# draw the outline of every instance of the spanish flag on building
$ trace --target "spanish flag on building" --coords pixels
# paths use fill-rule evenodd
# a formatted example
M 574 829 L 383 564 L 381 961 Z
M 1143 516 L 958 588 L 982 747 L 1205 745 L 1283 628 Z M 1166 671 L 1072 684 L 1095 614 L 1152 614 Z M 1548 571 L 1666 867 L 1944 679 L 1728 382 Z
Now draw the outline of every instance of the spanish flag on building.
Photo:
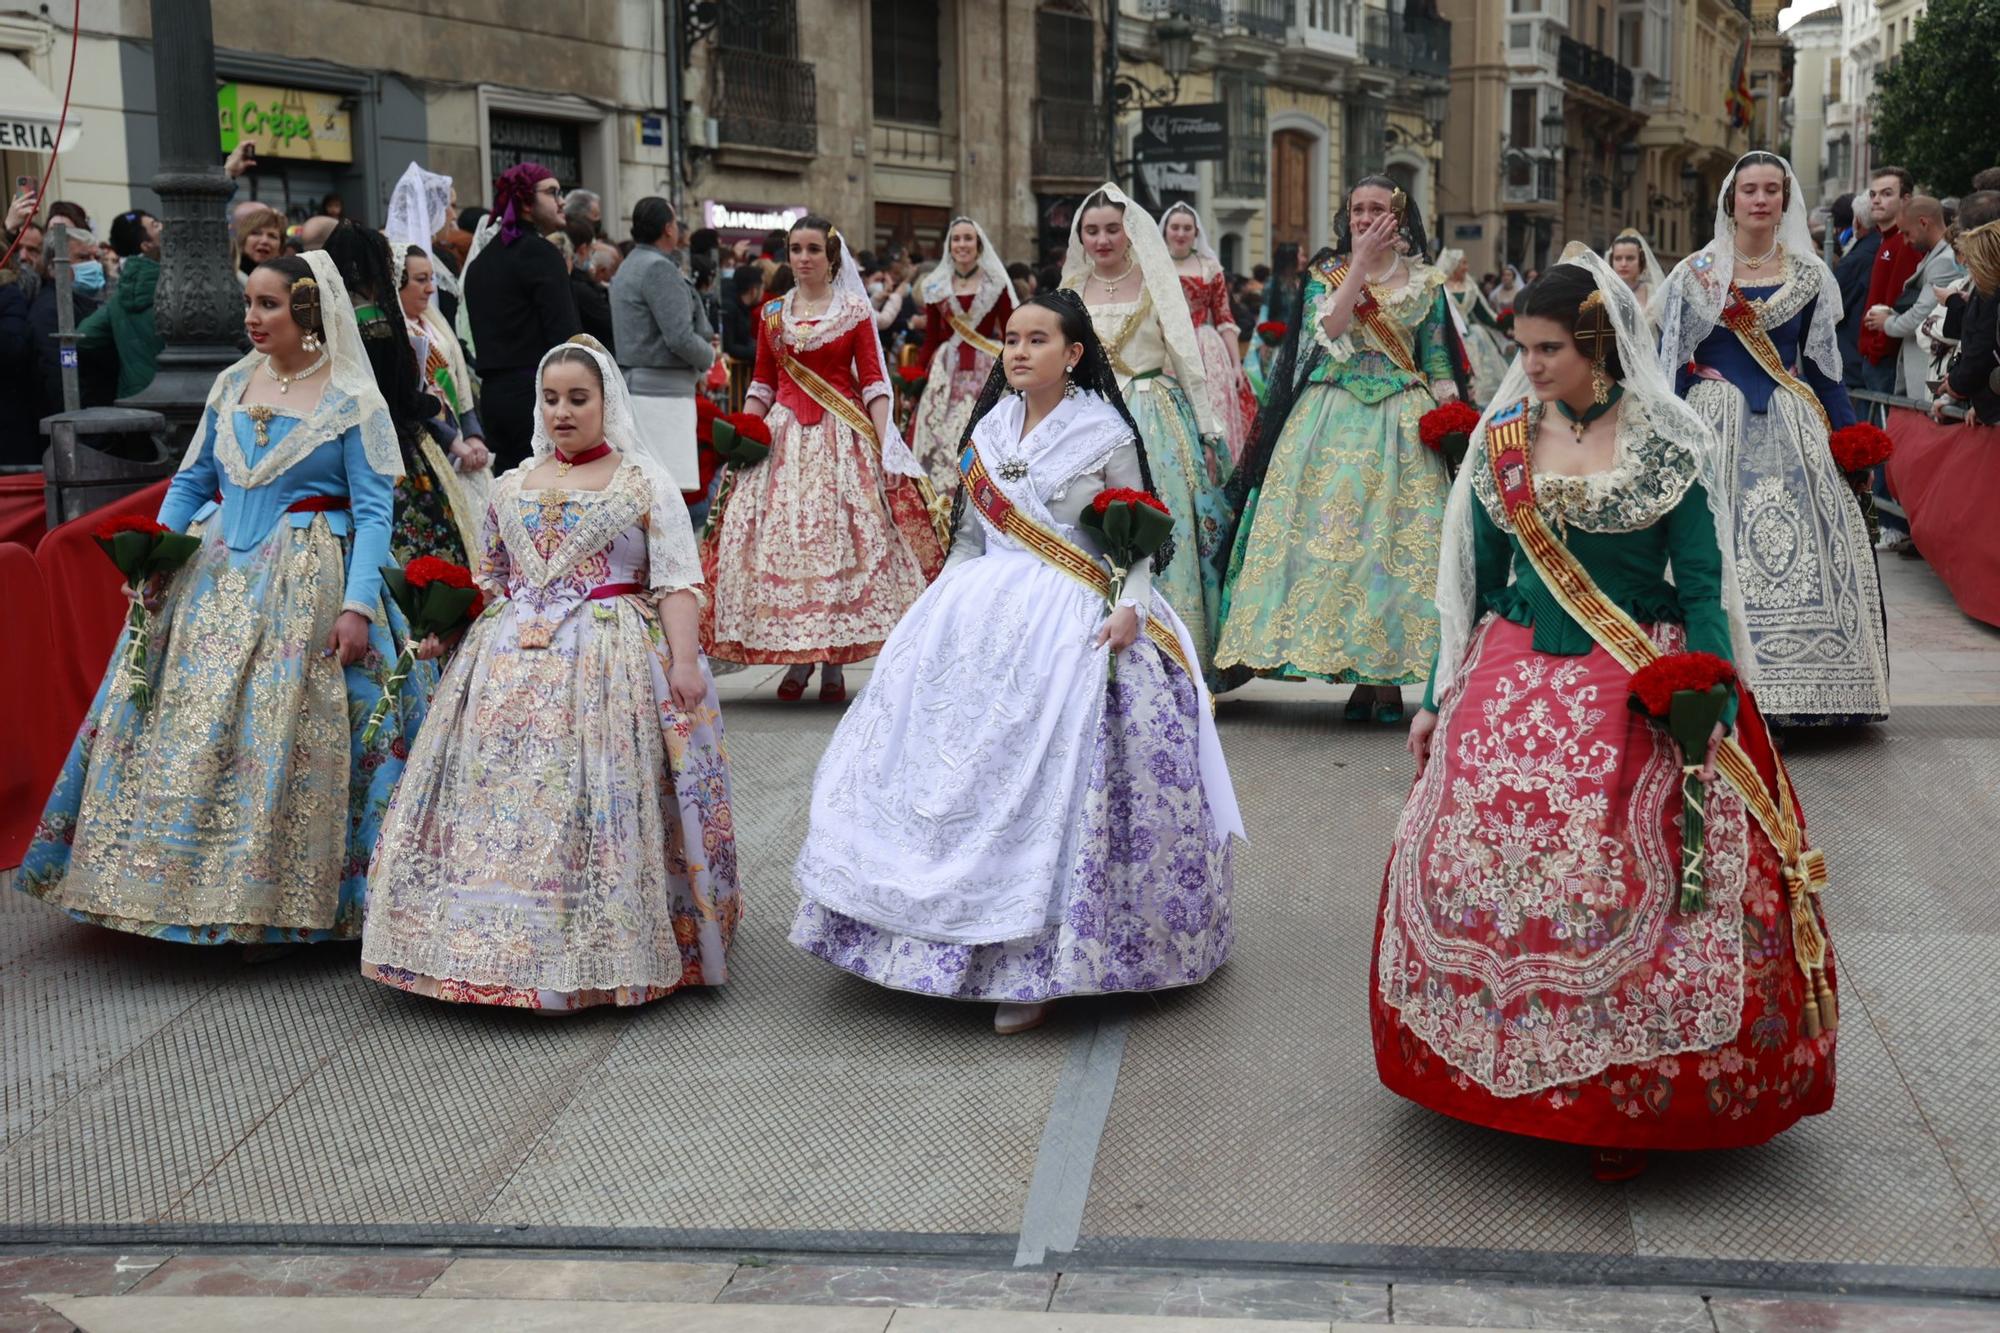
M 1750 40 L 1747 25 L 1735 59 L 1731 83 L 1732 87 L 1726 99 L 1726 107 L 1732 126 L 1737 129 L 1748 129 L 1754 118 L 1756 99 L 1749 82 L 1748 59 Z

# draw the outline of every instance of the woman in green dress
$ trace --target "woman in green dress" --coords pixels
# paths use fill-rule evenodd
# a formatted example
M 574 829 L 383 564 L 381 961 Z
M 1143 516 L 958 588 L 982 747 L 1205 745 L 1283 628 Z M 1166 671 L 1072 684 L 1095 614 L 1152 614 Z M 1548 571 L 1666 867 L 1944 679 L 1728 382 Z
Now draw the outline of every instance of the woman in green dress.
M 1253 443 L 1232 481 L 1228 498 L 1241 516 L 1233 538 L 1216 663 L 1220 672 L 1353 683 L 1347 718 L 1394 723 L 1402 719 L 1401 685 L 1423 683 L 1438 641 L 1432 600 L 1448 479 L 1443 461 L 1420 442 L 1419 422 L 1439 402 L 1462 396 L 1463 357 L 1448 316 L 1443 274 L 1427 263 L 1420 218 L 1393 180 L 1367 176 L 1352 189 L 1335 233 L 1348 257 L 1322 253 L 1311 266 Z

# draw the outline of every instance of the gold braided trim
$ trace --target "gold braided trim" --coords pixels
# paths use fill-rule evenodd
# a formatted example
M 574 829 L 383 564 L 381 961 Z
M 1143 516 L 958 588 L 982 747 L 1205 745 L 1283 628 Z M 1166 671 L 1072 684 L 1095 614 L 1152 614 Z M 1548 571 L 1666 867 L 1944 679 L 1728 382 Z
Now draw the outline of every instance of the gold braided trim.
M 1112 580 L 1102 564 L 1087 552 L 1027 516 L 1002 494 L 973 447 L 968 447 L 960 462 L 968 497 L 977 509 L 1002 532 L 1045 561 L 1109 602 Z M 1176 635 L 1165 623 L 1149 613 L 1144 618 L 1144 632 L 1150 640 L 1191 679 L 1195 674 Z
M 1813 390 L 1787 367 L 1773 340 L 1763 327 L 1756 307 L 1746 298 L 1737 284 L 1732 282 L 1729 289 L 1730 300 L 1721 313 L 1722 321 L 1777 383 L 1799 397 L 1810 406 L 1826 430 L 1831 433 L 1831 422 L 1825 407 Z
M 1353 312 L 1373 336 L 1381 351 L 1407 374 L 1421 376 L 1413 348 L 1405 338 L 1403 328 L 1389 317 L 1363 278 L 1361 293 Z M 1336 265 L 1321 265 L 1321 274 L 1335 292 L 1343 284 L 1351 266 L 1347 262 Z
M 947 316 L 952 329 L 961 339 L 976 350 L 988 356 L 997 358 L 1003 350 L 1000 343 L 982 334 L 964 318 L 963 313 L 955 309 L 947 309 Z M 955 297 L 951 304 L 956 305 Z
M 1717 769 L 1738 793 L 1779 854 L 1791 910 L 1795 958 L 1805 978 L 1804 1024 L 1808 1037 L 1836 1029 L 1838 1018 L 1833 995 L 1824 975 L 1828 944 L 1810 903 L 1828 881 L 1823 852 L 1805 847 L 1797 816 L 1797 802 L 1786 767 L 1774 751 L 1773 762 L 1779 789 L 1775 800 L 1737 739 L 1726 736 L 1717 751 Z M 1575 555 L 1552 535 L 1533 501 L 1531 484 L 1510 494 L 1500 476 L 1500 456 L 1511 451 L 1527 458 L 1528 420 L 1525 410 L 1488 429 L 1489 458 L 1523 550 L 1559 602 L 1621 666 L 1634 674 L 1663 655 L 1635 621 L 1600 590 Z

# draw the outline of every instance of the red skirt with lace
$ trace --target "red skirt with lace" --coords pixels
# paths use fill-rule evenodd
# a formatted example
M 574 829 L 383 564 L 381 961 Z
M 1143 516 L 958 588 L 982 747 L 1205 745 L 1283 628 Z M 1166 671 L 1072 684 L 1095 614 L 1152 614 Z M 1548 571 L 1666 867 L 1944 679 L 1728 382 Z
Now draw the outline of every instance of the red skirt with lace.
M 1732 790 L 1712 783 L 1707 796 L 1707 905 L 1693 913 L 1679 909 L 1680 754 L 1661 727 L 1627 706 L 1629 674 L 1599 647 L 1579 658 L 1536 652 L 1531 629 L 1491 616 L 1475 634 L 1461 681 L 1443 696 L 1428 767 L 1409 795 L 1385 878 L 1371 989 L 1372 1030 L 1379 1076 L 1392 1091 L 1443 1114 L 1491 1128 L 1595 1147 L 1637 1149 L 1723 1148 L 1758 1144 L 1833 1103 L 1835 1033 L 1806 1033 L 1807 980 L 1795 961 L 1789 900 L 1776 850 Z M 1769 785 L 1780 760 L 1746 691 L 1736 735 Z M 1663 649 L 1681 646 L 1679 626 L 1652 628 Z

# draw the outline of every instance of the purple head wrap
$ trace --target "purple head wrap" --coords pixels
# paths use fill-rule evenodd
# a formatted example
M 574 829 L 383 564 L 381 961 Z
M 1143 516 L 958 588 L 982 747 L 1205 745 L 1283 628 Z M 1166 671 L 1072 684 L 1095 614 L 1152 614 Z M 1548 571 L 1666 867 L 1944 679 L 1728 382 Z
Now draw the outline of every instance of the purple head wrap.
M 494 211 L 498 219 L 500 243 L 510 246 L 530 229 L 535 191 L 540 182 L 553 178 L 553 173 L 539 163 L 525 162 L 508 169 L 496 180 Z

